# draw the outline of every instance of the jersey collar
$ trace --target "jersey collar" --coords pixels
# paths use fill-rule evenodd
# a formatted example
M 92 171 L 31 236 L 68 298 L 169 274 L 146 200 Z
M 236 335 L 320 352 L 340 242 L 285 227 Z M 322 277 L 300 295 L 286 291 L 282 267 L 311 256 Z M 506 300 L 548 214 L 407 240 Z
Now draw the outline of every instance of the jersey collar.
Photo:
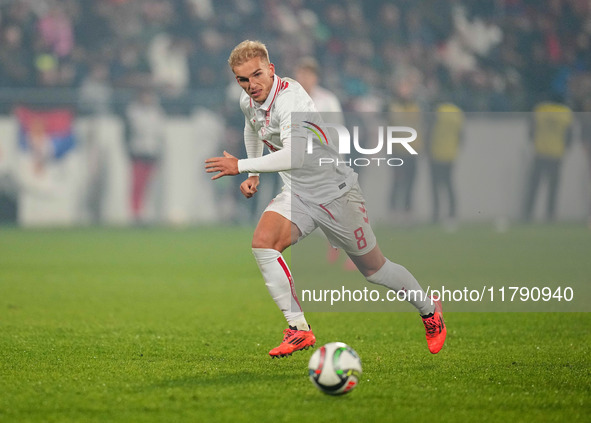
M 272 87 L 268 96 L 264 103 L 260 104 L 255 101 L 251 99 L 251 106 L 253 105 L 257 108 L 262 110 L 269 111 L 279 91 L 281 84 L 281 78 L 275 74 L 274 77 L 274 81 Z

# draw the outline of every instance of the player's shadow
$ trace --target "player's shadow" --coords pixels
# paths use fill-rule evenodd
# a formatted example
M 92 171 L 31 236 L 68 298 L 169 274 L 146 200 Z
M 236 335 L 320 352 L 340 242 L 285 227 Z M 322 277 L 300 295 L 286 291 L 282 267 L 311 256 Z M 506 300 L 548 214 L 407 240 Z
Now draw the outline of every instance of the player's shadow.
M 294 383 L 298 384 L 307 379 L 307 365 L 309 354 L 299 360 L 295 357 L 284 359 L 273 359 L 264 357 L 265 361 L 270 361 L 263 366 L 260 359 L 250 365 L 248 361 L 238 362 L 234 360 L 227 360 L 222 357 L 212 357 L 206 369 L 195 366 L 185 377 L 166 379 L 146 386 L 141 390 L 155 390 L 177 388 L 219 387 L 227 390 L 229 386 L 233 389 L 248 389 L 249 386 L 258 387 L 262 384 L 281 385 L 288 383 Z

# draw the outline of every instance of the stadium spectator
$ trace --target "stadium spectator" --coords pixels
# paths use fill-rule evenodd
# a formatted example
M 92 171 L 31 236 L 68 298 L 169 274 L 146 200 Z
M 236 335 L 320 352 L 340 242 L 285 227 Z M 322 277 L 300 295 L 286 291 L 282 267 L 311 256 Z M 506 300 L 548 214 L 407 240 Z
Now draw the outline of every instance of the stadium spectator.
M 163 32 L 155 35 L 150 43 L 148 50 L 148 58 L 154 86 L 159 88 L 166 95 L 174 98 L 180 96 L 187 87 L 190 81 L 190 76 L 188 56 L 189 48 L 185 39 L 175 34 L 171 34 Z
M 582 112 L 579 116 L 581 129 L 581 139 L 588 163 L 589 177 L 589 195 L 591 196 L 591 97 L 587 97 L 583 102 L 582 107 Z M 587 223 L 590 230 L 591 228 L 591 198 L 588 206 L 588 221 Z
M 97 62 L 92 65 L 90 72 L 86 78 L 82 82 L 78 92 L 79 109 L 82 114 L 101 115 L 108 114 L 112 108 L 112 99 L 113 91 L 109 74 L 109 68 L 105 63 Z
M 411 155 L 403 145 L 397 144 L 393 150 L 396 155 L 403 160 L 403 165 L 394 168 L 394 181 L 390 195 L 390 209 L 393 213 L 394 220 L 405 225 L 412 223 L 413 197 L 418 165 L 418 159 L 416 155 Z M 423 122 L 423 112 L 420 104 L 416 99 L 416 87 L 418 83 L 414 77 L 407 76 L 395 83 L 395 100 L 389 105 L 389 121 L 394 126 L 406 126 L 417 130 L 417 138 L 413 141 L 412 148 L 419 154 L 423 151 L 422 143 L 424 142 L 422 132 Z
M 571 109 L 560 101 L 560 97 L 554 94 L 551 100 L 539 103 L 534 109 L 531 123 L 530 138 L 533 144 L 534 157 L 525 198 L 525 204 L 523 216 L 525 221 L 531 221 L 539 186 L 542 179 L 546 179 L 548 186 L 548 194 L 545 214 L 545 218 L 550 221 L 554 220 L 560 177 L 560 166 L 566 150 L 572 140 L 572 133 L 573 115 Z
M 447 102 L 437 104 L 434 112 L 430 117 L 427 140 L 430 161 L 433 209 L 432 219 L 434 224 L 440 221 L 440 205 L 441 191 L 446 193 L 449 210 L 445 223 L 446 227 L 453 230 L 456 224 L 457 201 L 453 178 L 454 164 L 457 158 L 462 140 L 464 117 L 462 111 L 454 104 Z
M 87 118 L 84 130 L 80 130 L 80 137 L 82 141 L 83 149 L 88 175 L 84 195 L 84 209 L 90 221 L 96 223 L 100 223 L 108 177 L 108 159 L 104 144 L 101 139 L 101 128 L 104 124 L 103 119 L 113 112 L 112 102 L 113 90 L 109 76 L 109 68 L 107 64 L 101 62 L 97 62 L 91 65 L 90 73 L 82 82 L 78 92 L 78 108 L 81 114 Z
M 145 219 L 144 206 L 147 188 L 151 180 L 162 153 L 165 125 L 165 114 L 160 105 L 158 96 L 152 91 L 146 89 L 140 91 L 137 96 L 127 107 L 126 114 L 128 129 L 129 149 L 132 161 L 132 171 L 131 210 L 134 221 L 140 223 Z
M 75 44 L 74 35 L 71 18 L 64 9 L 66 3 L 56 2 L 38 19 L 38 31 L 43 47 L 47 47 L 57 58 L 61 59 L 67 57 L 72 53 Z
M 14 24 L 10 24 L 1 29 L 0 38 L 0 86 L 5 87 L 19 87 L 26 88 L 30 87 L 34 84 L 33 61 L 31 53 L 24 44 L 23 35 L 23 30 L 18 26 Z

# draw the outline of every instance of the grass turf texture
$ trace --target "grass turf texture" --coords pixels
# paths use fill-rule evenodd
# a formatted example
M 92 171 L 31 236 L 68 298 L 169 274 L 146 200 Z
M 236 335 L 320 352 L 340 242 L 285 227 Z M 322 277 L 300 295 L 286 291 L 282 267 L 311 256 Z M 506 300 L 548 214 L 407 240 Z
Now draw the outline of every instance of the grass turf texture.
M 362 357 L 364 372 L 359 388 L 342 398 L 320 394 L 307 379 L 307 363 L 312 351 L 300 352 L 287 359 L 271 360 L 266 353 L 279 342 L 285 322 L 266 292 L 249 249 L 251 229 L 206 228 L 181 231 L 163 229 L 145 230 L 86 229 L 70 230 L 34 230 L 2 229 L 0 235 L 0 422 L 43 422 L 284 421 L 467 421 L 589 421 L 591 317 L 588 313 L 447 313 L 448 340 L 440 355 L 428 354 L 422 325 L 415 313 L 309 313 L 319 344 L 339 340 L 350 344 Z M 495 234 L 486 227 L 463 228 L 451 236 L 434 227 L 378 234 L 383 251 L 412 270 L 420 280 L 485 277 L 494 282 L 513 275 L 589 282 L 591 233 L 577 225 L 515 227 L 506 234 Z

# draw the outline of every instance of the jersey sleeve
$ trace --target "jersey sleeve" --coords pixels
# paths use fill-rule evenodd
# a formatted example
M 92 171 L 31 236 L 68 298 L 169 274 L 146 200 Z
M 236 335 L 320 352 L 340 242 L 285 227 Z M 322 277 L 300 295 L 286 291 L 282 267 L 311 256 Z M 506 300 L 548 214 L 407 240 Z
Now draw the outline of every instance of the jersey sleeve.
M 259 158 L 262 156 L 264 145 L 263 147 L 263 143 L 258 140 L 258 136 L 248 119 L 245 116 L 244 136 L 244 140 L 246 152 L 249 159 L 254 159 Z M 254 176 L 258 176 L 258 172 L 253 172 L 249 171 L 249 177 Z M 249 170 L 241 171 L 240 168 L 240 161 L 239 162 L 239 171 L 243 173 Z
M 258 138 L 258 136 L 248 121 L 245 124 L 245 142 L 248 158 L 244 159 L 238 160 L 238 169 L 239 173 L 249 173 L 249 176 L 256 176 L 260 173 L 268 173 L 289 170 L 291 165 L 291 154 L 289 150 L 289 146 L 284 145 L 283 149 L 266 155 L 262 155 L 263 149 L 263 144 Z

